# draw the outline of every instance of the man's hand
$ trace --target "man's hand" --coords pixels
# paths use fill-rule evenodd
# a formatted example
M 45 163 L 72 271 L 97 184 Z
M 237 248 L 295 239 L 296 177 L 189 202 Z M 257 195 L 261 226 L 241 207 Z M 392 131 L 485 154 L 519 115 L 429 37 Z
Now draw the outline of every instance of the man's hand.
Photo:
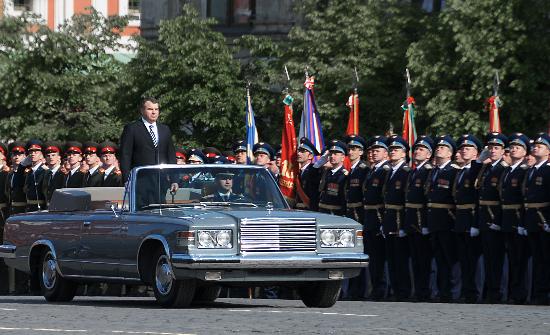
M 178 191 L 179 187 L 178 183 L 172 183 L 170 188 L 170 192 L 173 194 L 174 194 Z
M 479 232 L 480 233 L 478 228 L 472 227 L 470 229 L 470 237 L 475 237 L 479 236 Z
M 492 230 L 496 231 L 500 231 L 501 229 L 501 227 L 495 224 L 492 224 L 488 227 Z
M 406 237 L 407 235 L 407 234 L 404 230 L 400 229 L 399 231 L 399 235 L 397 235 L 401 238 Z
M 522 228 L 521 226 L 517 228 L 517 233 L 522 236 L 528 236 L 527 230 L 523 227 Z

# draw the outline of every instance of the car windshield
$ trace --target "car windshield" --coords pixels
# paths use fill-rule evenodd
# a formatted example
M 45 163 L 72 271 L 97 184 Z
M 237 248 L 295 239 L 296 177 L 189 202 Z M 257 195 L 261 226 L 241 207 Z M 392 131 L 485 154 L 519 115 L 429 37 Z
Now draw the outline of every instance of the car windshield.
M 253 208 L 257 207 L 279 209 L 288 207 L 278 187 L 268 170 L 248 167 L 222 166 L 203 166 L 169 167 L 148 167 L 139 169 L 136 176 L 135 191 L 136 210 L 146 210 L 160 208 L 195 206 L 208 207 L 248 207 Z M 177 184 L 177 190 L 173 187 Z

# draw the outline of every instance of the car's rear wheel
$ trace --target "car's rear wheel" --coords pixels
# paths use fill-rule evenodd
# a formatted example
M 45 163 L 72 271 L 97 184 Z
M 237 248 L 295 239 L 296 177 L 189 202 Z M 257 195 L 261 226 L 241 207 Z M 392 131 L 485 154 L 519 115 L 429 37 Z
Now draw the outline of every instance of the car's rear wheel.
M 59 274 L 57 261 L 50 249 L 49 250 L 42 255 L 40 263 L 41 266 L 39 276 L 41 291 L 46 300 L 52 302 L 67 302 L 72 300 L 76 294 L 77 284 L 65 279 Z
M 324 308 L 331 307 L 335 304 L 338 299 L 341 290 L 342 282 L 338 280 L 339 281 L 325 281 L 315 282 L 299 288 L 299 294 L 304 304 L 308 307 L 313 307 Z
M 195 295 L 194 296 L 193 301 L 202 302 L 212 302 L 216 300 L 219 296 L 221 291 L 221 287 L 216 285 L 209 285 L 207 286 L 197 287 L 195 291 Z
M 153 289 L 156 300 L 162 307 L 171 307 L 180 308 L 189 306 L 193 299 L 195 292 L 196 283 L 193 279 L 181 280 L 176 280 L 168 256 L 160 248 L 155 254 L 153 264 L 154 264 L 152 276 L 153 280 Z

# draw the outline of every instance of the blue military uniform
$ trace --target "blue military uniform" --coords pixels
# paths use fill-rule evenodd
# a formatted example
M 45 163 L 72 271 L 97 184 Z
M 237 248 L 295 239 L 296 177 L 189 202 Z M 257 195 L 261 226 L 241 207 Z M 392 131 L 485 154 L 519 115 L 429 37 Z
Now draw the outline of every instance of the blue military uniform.
M 525 209 L 524 226 L 528 233 L 529 242 L 533 259 L 533 295 L 537 304 L 548 305 L 548 295 L 550 291 L 550 194 L 550 161 L 545 161 L 537 164 L 529 169 L 525 178 L 524 185 L 524 205 Z M 534 144 L 543 144 L 550 148 L 550 137 L 546 134 L 540 134 L 535 139 Z
M 346 214 L 345 184 L 348 175 L 348 171 L 342 165 L 334 169 L 326 169 L 323 173 L 319 187 L 319 212 L 343 216 Z M 345 155 L 347 154 L 347 146 L 342 142 L 334 139 L 329 145 L 328 150 L 331 152 L 339 152 Z
M 426 180 L 433 167 L 428 161 L 426 161 L 413 168 L 408 177 L 405 194 L 405 215 L 403 227 L 408 236 L 413 270 L 415 290 L 415 297 L 417 301 L 428 301 L 431 295 L 430 284 L 431 265 L 433 256 L 429 234 L 426 221 L 426 199 L 425 188 Z M 425 147 L 431 152 L 433 152 L 434 141 L 428 136 L 419 136 L 413 145 L 413 149 L 419 146 Z
M 453 230 L 455 233 L 457 249 L 457 254 L 461 271 L 461 296 L 469 303 L 474 303 L 478 300 L 480 293 L 476 286 L 475 279 L 477 264 L 481 254 L 481 242 L 476 229 L 474 234 L 471 228 L 478 229 L 478 191 L 475 187 L 475 181 L 483 164 L 474 160 L 459 169 L 453 185 L 453 193 L 456 206 L 456 220 Z M 456 142 L 459 149 L 465 146 L 474 147 L 479 154 L 483 148 L 480 141 L 474 135 L 464 135 Z
M 403 161 L 392 163 L 392 170 L 387 172 L 382 192 L 384 203 L 384 213 L 382 219 L 382 230 L 386 238 L 385 242 L 386 252 L 386 259 L 388 263 L 389 277 L 392 289 L 397 300 L 404 300 L 409 298 L 411 294 L 411 285 L 409 269 L 409 250 L 408 237 L 404 231 L 403 223 L 404 219 L 405 197 L 405 192 L 408 176 L 411 170 L 404 158 Z M 402 138 L 398 136 L 393 136 L 388 139 L 388 147 L 390 151 L 394 149 L 401 149 L 406 153 L 410 150 L 407 142 Z
M 521 229 L 524 214 L 522 186 L 529 166 L 523 160 L 514 165 L 507 167 L 504 171 L 499 183 L 499 189 L 502 211 L 501 230 L 505 236 L 505 242 L 510 266 L 509 269 L 509 284 L 511 297 L 515 303 L 524 303 L 527 297 L 527 285 L 525 273 L 527 272 L 527 266 L 529 254 L 528 241 L 527 237 L 520 233 L 519 226 Z M 509 146 L 517 145 L 522 147 L 529 153 L 529 138 L 523 134 L 517 133 L 511 135 L 508 139 Z
M 504 236 L 501 232 L 501 218 L 502 212 L 499 192 L 498 187 L 500 179 L 508 165 L 502 158 L 495 162 L 486 164 L 482 167 L 480 172 L 476 181 L 476 186 L 479 190 L 479 228 L 481 232 L 485 268 L 487 293 L 487 297 L 490 302 L 498 302 L 502 299 L 500 289 L 503 270 L 505 250 L 505 240 Z M 507 147 L 507 139 L 505 135 L 498 133 L 488 133 L 486 144 Z
M 364 219 L 363 204 L 363 184 L 369 169 L 368 165 L 363 161 L 359 159 L 351 168 L 345 187 L 346 205 L 347 211 L 346 216 L 362 224 Z M 345 141 L 348 147 L 357 147 L 364 151 L 367 145 L 366 140 L 358 135 L 351 135 L 346 137 Z
M 299 209 L 318 211 L 319 199 L 319 186 L 322 173 L 322 168 L 315 168 L 313 163 L 311 162 L 301 169 L 298 176 L 298 182 L 296 196 L 296 208 Z M 302 137 L 298 146 L 297 150 L 309 151 L 313 156 L 318 156 L 319 153 L 313 143 L 309 139 Z
M 439 288 L 440 302 L 448 302 L 451 298 L 451 281 L 452 267 L 456 260 L 456 250 L 454 237 L 452 231 L 455 221 L 455 206 L 452 191 L 452 187 L 456 174 L 456 168 L 448 161 L 440 166 L 435 166 L 430 172 L 426 180 L 427 216 L 427 223 L 431 238 L 432 247 L 437 265 L 437 273 Z M 438 137 L 435 142 L 436 150 L 438 146 L 445 146 L 451 149 L 453 153 L 456 151 L 456 143 L 449 135 Z
M 385 239 L 381 230 L 382 218 L 384 207 L 382 192 L 387 173 L 391 173 L 391 168 L 387 161 L 381 161 L 372 166 L 366 175 L 363 187 L 364 225 L 365 252 L 370 256 L 369 268 L 372 290 L 370 297 L 375 300 L 383 299 L 386 292 L 386 284 L 384 278 L 384 272 L 386 259 L 385 246 Z M 388 149 L 387 144 L 387 138 L 380 136 L 375 136 L 367 142 L 368 149 L 381 148 Z

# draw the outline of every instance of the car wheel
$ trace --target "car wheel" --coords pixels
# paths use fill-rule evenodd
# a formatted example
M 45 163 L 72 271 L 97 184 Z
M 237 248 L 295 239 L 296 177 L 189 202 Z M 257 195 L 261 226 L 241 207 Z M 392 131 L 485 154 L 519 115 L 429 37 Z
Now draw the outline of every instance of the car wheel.
M 325 308 L 333 306 L 336 302 L 340 294 L 342 283 L 341 281 L 322 281 L 309 284 L 300 288 L 298 292 L 304 304 L 308 307 L 312 307 Z
M 171 307 L 180 308 L 189 306 L 195 294 L 195 281 L 191 279 L 183 280 L 176 280 L 168 257 L 160 248 L 155 254 L 154 258 L 153 277 L 153 289 L 156 300 L 162 307 Z
M 49 250 L 43 254 L 41 258 L 40 278 L 39 278 L 42 295 L 44 296 L 47 301 L 54 302 L 67 302 L 72 300 L 76 294 L 77 284 L 66 279 L 59 275 L 57 261 L 52 252 Z
M 216 300 L 218 298 L 221 291 L 221 287 L 219 286 L 213 285 L 209 285 L 207 286 L 197 287 L 195 291 L 195 295 L 194 296 L 193 301 L 202 302 L 212 302 Z

